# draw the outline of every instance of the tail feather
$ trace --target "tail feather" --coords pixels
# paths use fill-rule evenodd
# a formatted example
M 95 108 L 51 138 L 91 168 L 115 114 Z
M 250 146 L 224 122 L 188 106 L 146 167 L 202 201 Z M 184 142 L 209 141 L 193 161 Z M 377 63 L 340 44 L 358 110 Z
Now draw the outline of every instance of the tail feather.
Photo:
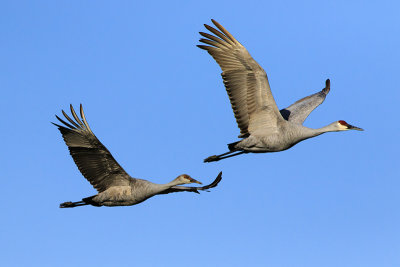
M 234 143 L 227 144 L 228 148 L 231 152 L 232 151 L 238 150 L 234 147 L 241 141 L 236 141 L 238 142 L 232 142 Z

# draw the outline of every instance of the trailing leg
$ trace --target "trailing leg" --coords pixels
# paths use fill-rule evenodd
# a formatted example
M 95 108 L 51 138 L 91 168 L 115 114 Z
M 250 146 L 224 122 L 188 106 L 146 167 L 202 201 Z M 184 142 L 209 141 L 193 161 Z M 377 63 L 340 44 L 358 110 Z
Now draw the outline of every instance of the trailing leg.
M 239 155 L 248 152 L 242 151 L 231 151 L 218 155 L 214 155 L 209 157 L 205 159 L 204 158 L 204 162 L 210 162 L 217 161 L 231 157 Z M 231 154 L 234 153 L 236 154 Z M 232 155 L 229 155 L 230 154 Z
M 60 204 L 60 208 L 71 208 L 79 206 L 89 205 L 90 204 L 83 201 L 73 202 L 68 201 L 70 202 L 65 202 Z

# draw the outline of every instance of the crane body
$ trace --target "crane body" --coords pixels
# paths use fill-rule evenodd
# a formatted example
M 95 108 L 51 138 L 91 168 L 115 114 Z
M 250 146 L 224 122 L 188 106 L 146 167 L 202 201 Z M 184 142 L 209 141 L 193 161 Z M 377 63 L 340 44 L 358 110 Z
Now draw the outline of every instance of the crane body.
M 211 184 L 200 187 L 195 187 L 181 186 L 185 184 L 196 183 L 200 184 L 202 183 L 185 174 L 180 175 L 171 182 L 164 184 L 158 184 L 142 179 L 133 178 L 121 167 L 108 150 L 99 140 L 94 134 L 87 123 L 81 104 L 80 109 L 81 119 L 70 105 L 71 113 L 74 119 L 70 118 L 63 110 L 62 112 L 67 122 L 56 115 L 56 118 L 64 125 L 55 124 L 61 133 L 66 144 L 75 163 L 82 174 L 92 185 L 99 192 L 95 196 L 88 197 L 76 202 L 65 202 L 60 204 L 60 208 L 69 208 L 86 205 L 101 206 L 129 206 L 138 204 L 156 195 L 178 192 L 190 192 L 199 193 L 199 190 L 207 190 L 211 188 L 216 187 L 222 178 L 222 171 Z
M 251 56 L 245 47 L 236 40 L 224 27 L 214 20 L 212 21 L 216 29 L 206 24 L 203 26 L 213 34 L 199 32 L 204 37 L 199 41 L 207 45 L 198 45 L 198 47 L 207 51 L 215 60 L 223 71 L 221 75 L 240 131 L 239 141 L 228 144 L 229 151 L 225 153 L 208 157 L 203 162 L 216 161 L 245 153 L 254 153 L 277 152 L 285 150 L 306 139 L 314 137 L 324 133 L 349 130 L 364 130 L 340 120 L 318 129 L 309 128 L 302 125 L 304 121 L 312 111 L 324 101 L 330 90 L 330 79 L 326 80 L 325 87 L 321 91 L 301 99 L 285 109 L 279 110 L 273 97 L 266 72 Z

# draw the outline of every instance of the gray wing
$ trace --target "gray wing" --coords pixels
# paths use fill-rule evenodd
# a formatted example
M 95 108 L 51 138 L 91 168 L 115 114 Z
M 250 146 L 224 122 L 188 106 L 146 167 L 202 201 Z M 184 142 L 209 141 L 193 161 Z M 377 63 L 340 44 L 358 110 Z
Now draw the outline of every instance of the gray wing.
M 219 173 L 219 174 L 213 182 L 205 186 L 201 187 L 197 187 L 179 186 L 174 186 L 158 194 L 167 194 L 177 192 L 183 192 L 185 191 L 190 192 L 199 193 L 198 190 L 205 190 L 216 187 L 222 179 L 222 172 Z
M 198 45 L 198 47 L 207 51 L 216 61 L 222 69 L 222 76 L 240 132 L 239 138 L 248 136 L 251 132 L 263 127 L 276 124 L 277 118 L 283 120 L 271 92 L 266 72 L 251 56 L 245 47 L 238 42 L 231 34 L 216 21 L 212 20 L 213 23 L 219 30 L 205 24 L 204 26 L 214 35 L 202 32 L 199 33 L 206 38 L 199 41 L 208 45 Z M 262 121 L 258 118 L 253 120 L 252 116 L 257 113 L 262 113 Z
M 330 90 L 330 80 L 327 78 L 325 88 L 319 92 L 306 97 L 299 100 L 295 102 L 295 103 L 284 109 L 280 110 L 280 112 L 283 118 L 291 122 L 302 125 L 305 120 L 313 110 L 321 104 L 322 104 Z
M 124 170 L 113 157 L 106 147 L 100 142 L 91 130 L 84 116 L 82 105 L 80 105 L 80 110 L 81 120 L 76 114 L 71 104 L 70 106 L 71 112 L 75 120 L 71 119 L 62 109 L 63 114 L 69 123 L 63 120 L 56 115 L 57 118 L 64 126 L 53 123 L 59 129 L 75 163 L 82 174 L 98 192 L 104 192 L 108 187 L 116 185 L 129 185 L 129 181 L 132 179 Z

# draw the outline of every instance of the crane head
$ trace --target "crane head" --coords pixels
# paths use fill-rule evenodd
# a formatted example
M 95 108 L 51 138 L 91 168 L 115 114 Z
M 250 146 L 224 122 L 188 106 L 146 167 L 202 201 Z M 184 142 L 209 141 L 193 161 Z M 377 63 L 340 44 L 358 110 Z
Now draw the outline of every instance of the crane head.
M 344 120 L 340 120 L 337 123 L 340 131 L 341 130 L 353 130 L 364 131 L 363 129 L 349 124 L 345 121 Z
M 188 175 L 187 174 L 183 174 L 177 177 L 177 179 L 183 184 L 188 184 L 193 183 L 202 184 L 202 183 L 194 179 Z

